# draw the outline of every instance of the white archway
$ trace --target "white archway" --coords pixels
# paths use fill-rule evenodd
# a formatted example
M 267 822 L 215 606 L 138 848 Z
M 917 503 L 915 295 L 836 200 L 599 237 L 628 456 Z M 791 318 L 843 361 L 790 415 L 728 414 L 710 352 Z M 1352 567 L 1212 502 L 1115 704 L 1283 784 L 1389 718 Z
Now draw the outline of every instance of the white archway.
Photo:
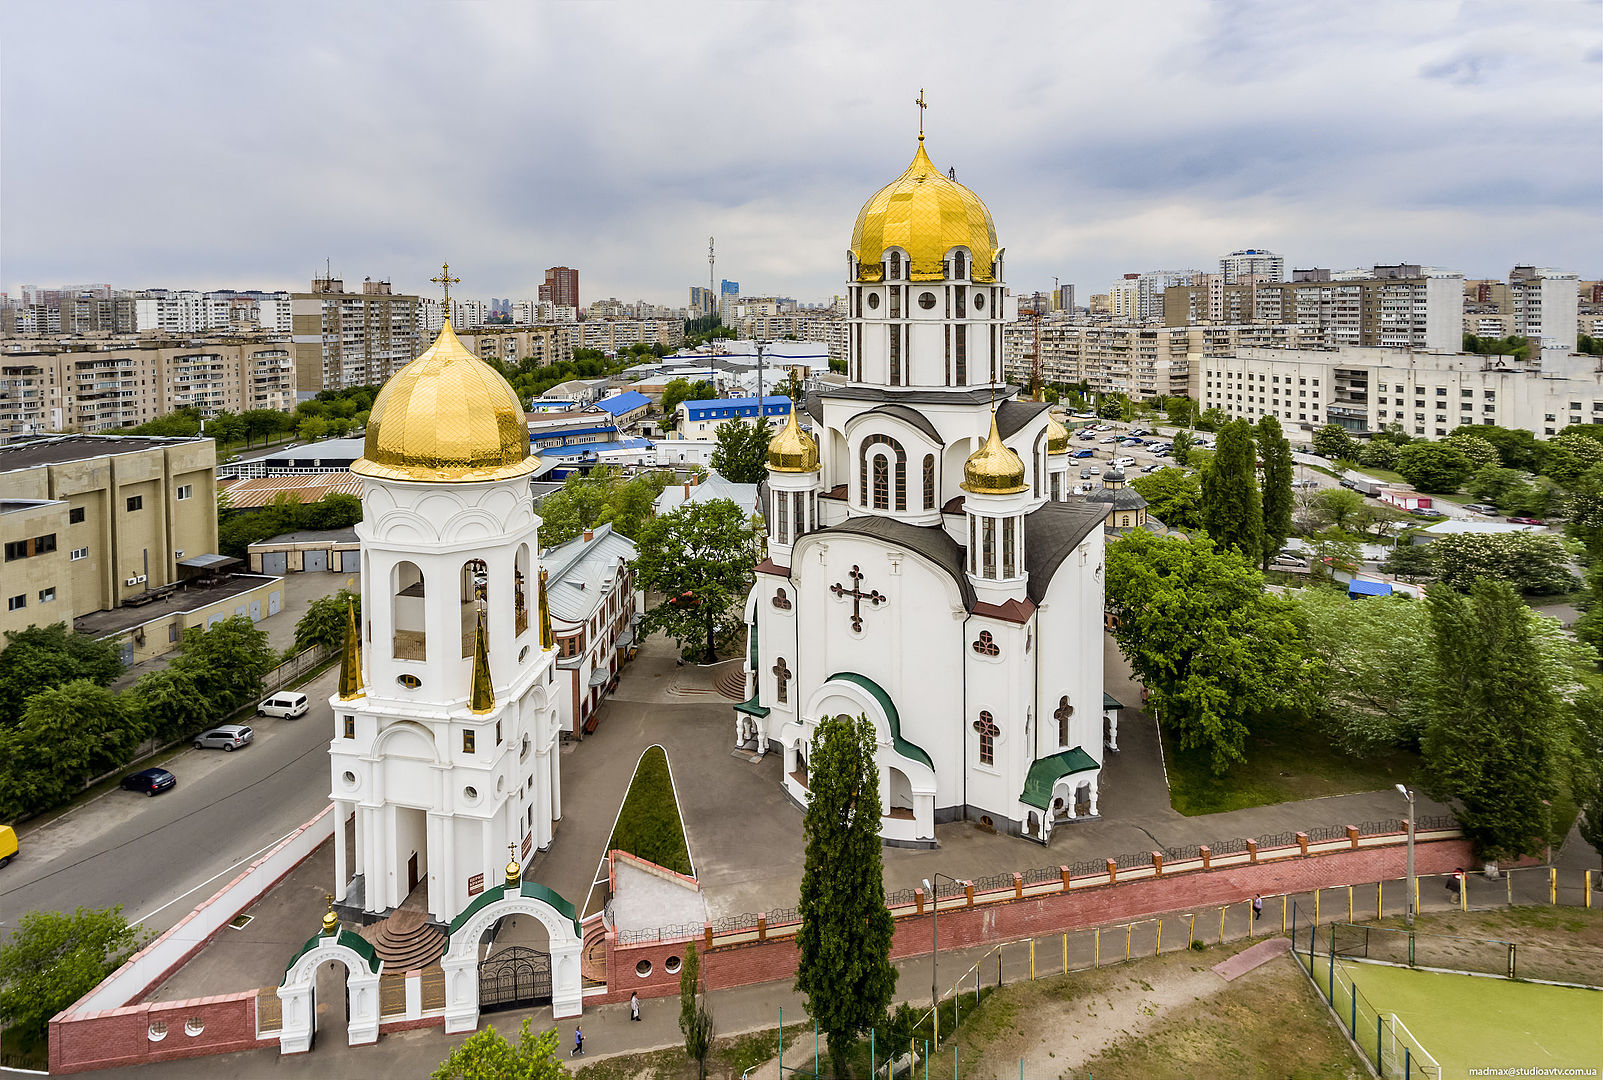
M 529 915 L 539 920 L 548 933 L 551 961 L 553 1018 L 576 1017 L 582 1013 L 582 976 L 580 970 L 582 934 L 572 906 L 553 890 L 532 881 L 510 886 L 503 885 L 479 895 L 451 924 L 446 953 L 441 961 L 446 980 L 445 1033 L 449 1034 L 475 1031 L 479 1020 L 479 945 L 484 934 L 507 915 Z
M 314 985 L 317 971 L 326 961 L 339 961 L 346 967 L 349 1004 L 347 1040 L 350 1046 L 377 1042 L 379 1025 L 379 986 L 382 964 L 370 943 L 351 931 L 341 930 L 336 934 L 311 938 L 288 967 L 277 993 L 281 1003 L 282 1024 L 280 1032 L 281 1054 L 302 1053 L 310 1049 L 315 1028 Z

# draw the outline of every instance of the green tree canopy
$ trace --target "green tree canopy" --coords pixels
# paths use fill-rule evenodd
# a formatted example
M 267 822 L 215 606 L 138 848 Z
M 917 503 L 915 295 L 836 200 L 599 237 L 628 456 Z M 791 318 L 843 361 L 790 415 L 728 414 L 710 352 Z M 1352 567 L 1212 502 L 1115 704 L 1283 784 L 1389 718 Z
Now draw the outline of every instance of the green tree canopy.
M 89 779 L 126 761 L 143 734 L 127 723 L 122 704 L 115 692 L 87 679 L 77 679 L 37 691 L 28 698 L 18 723 L 0 731 L 0 819 L 8 819 L 61 803 L 81 789 Z
M 1437 571 L 1432 549 L 1433 545 L 1429 543 L 1420 544 L 1410 543 L 1405 537 L 1390 550 L 1381 567 L 1387 573 L 1410 580 L 1435 577 Z
M 1256 447 L 1251 426 L 1246 420 L 1237 420 L 1225 425 L 1219 432 L 1214 456 L 1201 477 L 1203 523 L 1209 535 L 1220 545 L 1237 551 L 1250 561 L 1258 561 L 1264 546 L 1263 509 L 1255 476 Z
M 298 651 L 321 647 L 325 649 L 338 649 L 343 645 L 348 623 L 348 610 L 355 612 L 356 626 L 361 627 L 361 595 L 343 588 L 335 594 L 314 599 L 308 605 L 305 613 L 296 624 L 295 647 Z
M 1279 420 L 1271 415 L 1266 415 L 1258 422 L 1256 435 L 1259 458 L 1263 466 L 1262 510 L 1263 534 L 1261 557 L 1265 565 L 1292 534 L 1294 498 L 1292 484 L 1294 468 L 1289 442 L 1284 435 Z
M 1262 574 L 1240 554 L 1218 547 L 1209 539 L 1158 538 L 1139 530 L 1108 544 L 1106 604 L 1116 619 L 1114 639 L 1149 693 L 1149 703 L 1179 740 L 1182 748 L 1207 750 L 1216 772 L 1244 759 L 1247 718 L 1296 702 L 1306 666 L 1302 637 L 1290 604 L 1264 592 Z
M 1203 526 L 1201 511 L 1202 502 L 1201 485 L 1198 477 L 1179 468 L 1168 467 L 1136 478 L 1129 485 L 1147 500 L 1149 513 L 1169 527 L 1188 533 L 1198 532 Z
M 1358 445 L 1348 432 L 1338 424 L 1328 422 L 1314 434 L 1313 444 L 1315 453 L 1333 462 L 1345 459 L 1354 459 L 1358 453 Z
M 1529 472 L 1538 472 L 1544 446 L 1531 430 L 1525 429 L 1509 429 L 1491 425 L 1462 425 L 1451 432 L 1455 436 L 1463 435 L 1481 439 L 1492 444 L 1497 449 L 1502 466 Z
M 665 385 L 661 403 L 664 416 L 669 424 L 674 424 L 678 405 L 683 401 L 710 400 L 717 398 L 716 388 L 710 381 L 702 380 L 693 383 L 689 380 L 681 377 L 672 379 Z
M 1393 470 L 1396 464 L 1400 447 L 1389 441 L 1376 439 L 1360 448 L 1357 458 L 1360 464 L 1367 468 Z
M 86 679 L 98 685 L 107 685 L 122 673 L 123 667 L 115 644 L 76 633 L 64 622 L 42 626 L 35 625 L 5 634 L 6 645 L 0 652 L 0 726 L 17 721 L 28 697 L 34 693 L 78 679 Z
M 1320 663 L 1312 667 L 1316 680 L 1309 695 L 1315 706 L 1315 715 L 1337 743 L 1355 754 L 1395 745 L 1415 745 L 1420 738 L 1428 711 L 1420 689 L 1420 678 L 1431 654 L 1431 629 L 1425 604 L 1400 596 L 1353 601 L 1337 588 L 1300 589 L 1293 603 L 1311 653 Z
M 1603 695 L 1595 691 L 1589 691 L 1576 697 L 1574 708 L 1576 719 L 1576 741 L 1570 788 L 1581 813 L 1576 825 L 1582 837 L 1603 858 Z
M 1193 437 L 1188 430 L 1183 429 L 1176 432 L 1172 440 L 1171 456 L 1176 465 L 1185 467 L 1189 462 L 1194 441 Z
M 1541 533 L 1510 533 L 1506 534 L 1450 534 L 1431 541 L 1432 557 L 1440 581 L 1456 590 L 1467 593 L 1479 579 L 1488 578 L 1507 582 L 1523 594 L 1549 594 L 1570 591 L 1579 583 L 1568 568 L 1570 556 L 1559 537 Z
M 836 1076 L 847 1075 L 843 1067 L 851 1042 L 882 1019 L 896 987 L 897 973 L 889 958 L 894 925 L 885 899 L 880 838 L 881 816 L 875 730 L 866 717 L 825 717 L 818 722 L 807 757 L 809 797 L 803 821 L 806 849 L 798 909 L 802 922 L 796 937 L 798 959 L 795 989 L 806 995 L 807 1012 L 828 1036 Z
M 679 1024 L 684 1040 L 686 1054 L 697 1066 L 698 1080 L 705 1080 L 707 1073 L 707 1061 L 715 1034 L 715 1025 L 706 1001 L 704 988 L 700 975 L 699 952 L 693 940 L 687 944 L 680 971 L 680 1013 Z
M 1484 578 L 1466 595 L 1439 584 L 1426 593 L 1433 638 L 1427 716 L 1422 745 L 1427 791 L 1440 802 L 1454 801 L 1461 826 L 1485 858 L 1498 859 L 1538 853 L 1545 846 L 1550 825 L 1549 805 L 1556 790 L 1555 748 L 1559 735 L 1560 700 L 1551 683 L 1542 677 L 1542 663 L 1533 628 L 1534 615 L 1507 583 Z
M 555 1028 L 536 1036 L 531 1029 L 532 1019 L 524 1018 L 520 1025 L 518 1040 L 514 1046 L 491 1025 L 475 1033 L 453 1050 L 449 1057 L 430 1075 L 430 1080 L 558 1080 L 571 1074 L 556 1056 L 559 1040 Z
M 1403 448 L 1398 455 L 1396 470 L 1419 491 L 1429 493 L 1452 493 L 1458 491 L 1471 474 L 1474 464 L 1470 457 L 1457 447 L 1445 442 L 1416 441 Z
M 1444 440 L 1445 444 L 1460 450 L 1471 462 L 1472 470 L 1500 464 L 1501 457 L 1494 444 L 1478 435 L 1469 433 L 1461 427 Z
M 1170 423 L 1183 427 L 1189 426 L 1195 419 L 1197 410 L 1195 401 L 1183 396 L 1176 396 L 1166 399 L 1166 414 Z
M 767 448 L 773 433 L 766 424 L 748 423 L 739 419 L 731 419 L 716 427 L 717 444 L 712 453 L 710 461 L 711 468 L 733 483 L 756 484 L 766 478 Z
M 121 906 L 96 910 L 79 907 L 71 915 L 54 911 L 33 911 L 20 915 L 8 940 L 0 948 L 0 1026 L 17 1029 L 28 1043 L 41 1043 L 46 1037 L 49 1019 L 85 995 L 126 960 L 140 944 L 140 935 L 123 917 Z
M 179 656 L 168 666 L 190 678 L 201 696 L 210 706 L 214 715 L 226 715 L 258 699 L 263 689 L 263 677 L 278 663 L 278 655 L 269 647 L 267 634 L 255 626 L 247 616 L 233 616 L 207 628 L 191 627 L 185 631 L 179 647 Z
M 545 497 L 537 507 L 541 520 L 540 539 L 543 546 L 552 547 L 566 542 L 597 526 L 610 523 L 617 533 L 637 541 L 642 529 L 653 514 L 655 500 L 672 478 L 672 473 L 666 470 L 654 470 L 629 478 L 613 466 L 598 466 L 585 475 L 575 473 L 568 476 L 561 489 Z
M 642 623 L 646 632 L 665 631 L 684 649 L 704 637 L 708 663 L 716 658 L 715 638 L 729 636 L 743 629 L 743 605 L 752 580 L 759 534 L 747 510 L 728 500 L 714 500 L 702 503 L 690 503 L 647 522 L 636 539 L 640 553 L 634 564 L 639 586 L 658 593 L 663 599 L 647 613 Z
M 1337 487 L 1318 491 L 1310 500 L 1310 508 L 1314 517 L 1321 523 L 1343 531 L 1359 527 L 1364 523 L 1368 507 L 1363 497 L 1356 492 L 1345 488 Z

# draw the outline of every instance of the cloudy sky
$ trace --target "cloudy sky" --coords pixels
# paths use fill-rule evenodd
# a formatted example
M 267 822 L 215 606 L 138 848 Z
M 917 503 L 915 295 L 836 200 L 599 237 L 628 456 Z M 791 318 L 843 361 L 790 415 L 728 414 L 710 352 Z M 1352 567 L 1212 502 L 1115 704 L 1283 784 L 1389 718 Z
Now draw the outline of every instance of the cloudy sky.
M 348 282 L 372 275 L 416 292 L 448 257 L 468 296 L 532 296 L 549 264 L 579 266 L 582 294 L 684 304 L 688 284 L 705 284 L 707 237 L 717 236 L 719 276 L 741 281 L 744 292 L 822 301 L 839 290 L 853 219 L 864 199 L 903 170 L 915 147 L 918 89 L 927 92 L 929 153 L 987 200 L 1018 291 L 1050 287 L 1054 274 L 1087 296 L 1127 270 L 1213 268 L 1222 252 L 1267 246 L 1301 267 L 1412 261 L 1500 277 L 1517 261 L 1603 274 L 1603 6 L 1596 0 L 1485 3 L 1442 0 L 1182 0 L 1014 3 L 516 3 L 385 0 L 249 3 L 21 1 L 8 5 L 0 45 L 0 288 L 107 281 L 121 287 L 302 288 L 327 257 Z

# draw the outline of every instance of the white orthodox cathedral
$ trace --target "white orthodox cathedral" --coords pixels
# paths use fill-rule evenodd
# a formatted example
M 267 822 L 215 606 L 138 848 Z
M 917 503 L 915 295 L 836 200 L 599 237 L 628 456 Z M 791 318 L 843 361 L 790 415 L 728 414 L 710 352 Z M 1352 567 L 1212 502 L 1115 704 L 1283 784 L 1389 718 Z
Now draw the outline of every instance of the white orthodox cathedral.
M 362 480 L 363 520 L 356 526 L 362 553 L 361 629 L 350 626 L 338 693 L 330 700 L 336 718 L 330 757 L 335 826 L 335 899 L 353 914 L 384 915 L 409 900 L 437 922 L 449 923 L 480 893 L 501 883 L 497 872 L 512 845 L 514 863 L 525 864 L 534 849 L 548 846 L 561 811 L 555 653 L 528 477 L 536 468 L 521 402 L 504 378 L 461 345 L 448 320 L 433 346 L 387 381 L 372 407 L 363 456 L 351 468 Z
M 923 136 L 907 172 L 869 199 L 858 215 L 848 255 L 848 382 L 807 402 L 816 438 L 800 430 L 795 415 L 771 443 L 764 502 L 769 546 L 747 603 L 749 700 L 737 707 L 736 741 L 761 751 L 783 748 L 785 790 L 800 804 L 807 798 L 809 744 L 819 717 L 866 714 L 876 728 L 885 842 L 934 847 L 936 824 L 967 819 L 1046 843 L 1055 822 L 1096 813 L 1104 740 L 1103 639 L 1104 522 L 1109 506 L 1070 498 L 1068 435 L 1042 403 L 1017 399 L 1018 387 L 1000 386 L 1002 328 L 1013 316 L 993 219 L 980 198 L 936 168 L 924 151 Z

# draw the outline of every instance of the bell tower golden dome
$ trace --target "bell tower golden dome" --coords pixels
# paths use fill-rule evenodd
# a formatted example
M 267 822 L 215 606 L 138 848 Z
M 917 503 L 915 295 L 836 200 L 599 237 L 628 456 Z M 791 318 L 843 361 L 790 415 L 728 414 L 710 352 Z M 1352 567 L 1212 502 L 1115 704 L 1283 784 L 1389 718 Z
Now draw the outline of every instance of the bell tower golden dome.
M 946 278 L 944 263 L 949 252 L 956 247 L 967 247 L 972 260 L 971 281 L 987 284 L 995 280 L 994 266 L 1000 254 L 994 220 L 979 196 L 938 169 L 925 152 L 922 133 L 912 163 L 898 179 L 878 191 L 861 207 L 852 233 L 851 252 L 858 264 L 858 281 L 879 281 L 883 278 L 882 261 L 887 247 L 905 250 L 911 263 L 908 281 L 940 281 Z

